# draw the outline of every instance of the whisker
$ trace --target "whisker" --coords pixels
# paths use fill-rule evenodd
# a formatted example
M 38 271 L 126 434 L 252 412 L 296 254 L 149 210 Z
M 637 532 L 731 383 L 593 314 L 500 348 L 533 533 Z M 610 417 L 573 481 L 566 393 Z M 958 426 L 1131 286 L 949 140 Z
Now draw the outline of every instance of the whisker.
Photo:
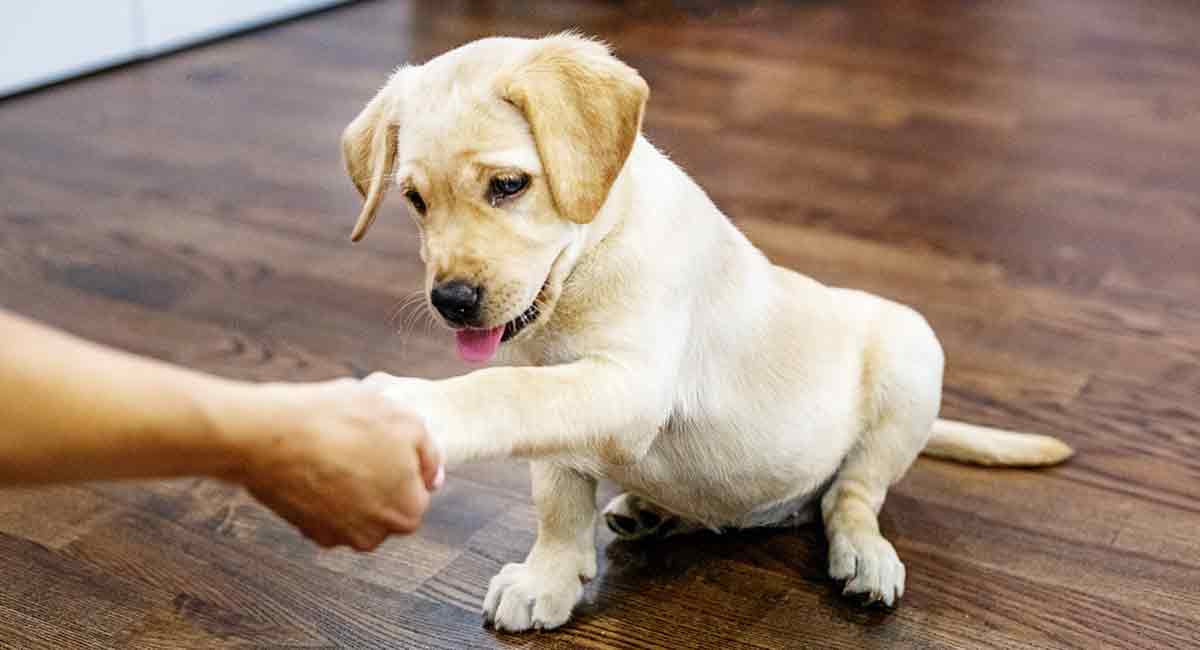
M 400 350 L 402 359 L 406 356 L 412 333 L 411 326 L 422 311 L 420 307 L 424 301 L 424 290 L 415 290 L 400 298 L 390 312 L 388 318 L 389 326 L 396 328 L 396 333 L 400 335 Z
M 404 326 L 407 333 L 413 333 L 420 324 L 423 318 L 427 316 L 427 311 L 422 303 L 413 303 L 412 307 L 406 315 Z
M 431 338 L 434 336 L 439 323 L 432 310 L 427 307 L 418 311 L 418 317 L 424 326 L 423 333 L 426 337 Z
M 400 299 L 390 314 L 389 319 L 389 324 L 394 326 L 402 314 L 418 301 L 423 299 L 424 295 L 424 291 L 417 290 Z

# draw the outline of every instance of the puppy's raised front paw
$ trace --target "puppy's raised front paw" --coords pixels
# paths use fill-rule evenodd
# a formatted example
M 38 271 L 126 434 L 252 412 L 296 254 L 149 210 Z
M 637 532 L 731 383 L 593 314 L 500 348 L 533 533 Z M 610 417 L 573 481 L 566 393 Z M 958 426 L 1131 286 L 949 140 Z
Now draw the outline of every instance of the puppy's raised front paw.
M 575 572 L 549 571 L 536 568 L 526 563 L 512 563 L 507 565 L 491 580 L 483 606 L 484 619 L 500 631 L 518 632 L 533 629 L 553 629 L 567 622 L 576 603 L 581 599 L 583 591 L 582 581 Z
M 891 543 L 876 533 L 852 534 L 840 533 L 833 536 L 829 550 L 829 573 L 833 579 L 847 581 L 842 594 L 865 596 L 867 604 L 879 602 L 889 607 L 894 606 L 899 598 L 903 596 L 906 575 L 905 568 Z
M 429 434 L 442 451 L 444 462 L 448 464 L 459 462 L 460 456 L 448 456 L 463 452 L 460 446 L 451 445 L 446 433 L 461 429 L 447 426 L 446 417 L 445 400 L 440 398 L 437 382 L 418 378 L 394 376 L 383 372 L 373 372 L 361 380 L 362 385 L 376 391 L 395 404 L 420 418 L 425 425 Z

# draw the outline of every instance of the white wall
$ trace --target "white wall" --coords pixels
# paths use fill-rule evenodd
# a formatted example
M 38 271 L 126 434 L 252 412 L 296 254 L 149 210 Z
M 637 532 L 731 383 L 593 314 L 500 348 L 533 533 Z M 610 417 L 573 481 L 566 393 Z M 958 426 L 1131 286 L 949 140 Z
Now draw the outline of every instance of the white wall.
M 113 65 L 156 54 L 307 11 L 343 3 L 348 0 L 0 0 L 0 97 Z

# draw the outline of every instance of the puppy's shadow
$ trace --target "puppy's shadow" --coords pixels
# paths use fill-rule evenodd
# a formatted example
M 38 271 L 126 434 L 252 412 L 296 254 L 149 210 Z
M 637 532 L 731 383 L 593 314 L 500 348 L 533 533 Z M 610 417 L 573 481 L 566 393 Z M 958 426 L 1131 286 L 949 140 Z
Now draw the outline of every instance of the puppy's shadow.
M 827 571 L 827 545 L 821 523 L 784 528 L 765 528 L 724 532 L 699 532 L 662 539 L 621 541 L 606 533 L 599 541 L 608 543 L 601 556 L 597 577 L 591 586 L 590 595 L 576 609 L 576 619 L 582 621 L 597 615 L 621 610 L 628 602 L 642 599 L 650 592 L 657 597 L 687 599 L 692 584 L 702 580 L 709 585 L 729 582 L 729 572 L 745 571 L 753 575 L 772 574 L 772 587 L 784 586 L 816 594 L 832 615 L 846 621 L 869 626 L 881 624 L 889 618 L 892 611 L 882 607 L 864 607 L 862 603 L 841 595 L 842 584 L 829 579 Z

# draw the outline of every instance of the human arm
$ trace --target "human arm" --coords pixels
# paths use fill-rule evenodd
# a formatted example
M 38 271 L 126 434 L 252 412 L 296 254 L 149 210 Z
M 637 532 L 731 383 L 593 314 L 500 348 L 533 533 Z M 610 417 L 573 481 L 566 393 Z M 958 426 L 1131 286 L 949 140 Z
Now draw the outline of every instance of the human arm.
M 419 525 L 440 465 L 440 456 L 419 421 L 353 379 L 307 384 L 258 384 L 228 380 L 97 345 L 0 310 L 0 486 L 76 481 L 211 476 L 242 483 L 258 498 L 323 546 L 347 543 L 358 548 L 373 548 L 391 532 L 411 532 Z

